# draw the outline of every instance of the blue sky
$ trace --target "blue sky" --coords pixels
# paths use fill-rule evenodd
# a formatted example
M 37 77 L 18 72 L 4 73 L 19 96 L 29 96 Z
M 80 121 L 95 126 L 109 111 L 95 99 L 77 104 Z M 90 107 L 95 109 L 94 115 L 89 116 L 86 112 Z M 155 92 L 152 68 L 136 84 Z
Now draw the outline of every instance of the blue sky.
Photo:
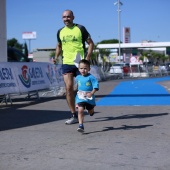
M 114 6 L 114 3 L 118 0 L 6 0 L 7 30 L 7 39 L 15 38 L 21 43 L 26 42 L 22 38 L 22 32 L 37 31 L 37 40 L 31 40 L 31 49 L 42 48 L 54 48 L 57 42 L 56 37 L 57 30 L 63 26 L 62 17 L 61 19 L 62 12 L 66 9 L 70 9 L 74 11 L 75 18 L 74 22 L 85 26 L 91 35 L 95 43 L 102 40 L 111 39 L 118 39 L 118 17 L 117 6 Z M 131 27 L 131 43 L 141 42 L 143 40 L 149 40 L 162 42 L 166 42 L 170 41 L 170 24 L 169 20 L 170 12 L 170 0 L 120 0 L 124 4 L 121 7 L 121 42 L 122 38 L 123 27 Z

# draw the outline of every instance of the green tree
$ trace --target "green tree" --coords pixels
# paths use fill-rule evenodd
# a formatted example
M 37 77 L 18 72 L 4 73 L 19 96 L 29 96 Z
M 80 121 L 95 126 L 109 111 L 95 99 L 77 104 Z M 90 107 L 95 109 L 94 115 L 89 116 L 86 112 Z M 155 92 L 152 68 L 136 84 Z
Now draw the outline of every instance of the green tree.
M 166 56 L 163 54 L 157 53 L 151 50 L 147 51 L 149 52 L 143 52 L 141 55 L 140 59 L 143 60 L 145 56 L 146 57 L 147 57 L 150 63 L 157 65 L 162 64 L 160 63 L 164 63 L 168 60 L 168 56 Z
M 108 55 L 112 52 L 108 49 L 97 49 L 97 45 L 100 44 L 112 44 L 119 43 L 119 40 L 115 39 L 110 39 L 108 40 L 103 40 L 99 42 L 96 43 L 91 57 L 91 64 L 95 65 L 99 65 L 98 61 L 99 55 L 99 53 L 101 57 L 103 62 L 102 64 L 103 66 L 108 64 L 105 60 L 104 56 L 110 56 Z
M 17 39 L 13 38 L 8 40 L 7 41 L 7 45 L 8 47 L 12 47 L 16 48 L 22 52 L 23 46 L 23 44 L 19 43 Z
M 163 54 L 160 54 L 159 58 L 163 61 L 161 62 L 164 63 L 169 59 L 169 57 Z
M 96 43 L 99 44 L 114 44 L 119 43 L 119 40 L 115 39 L 110 39 L 108 40 L 101 40 L 103 41 Z
M 28 56 L 28 49 L 26 41 L 24 44 L 24 52 L 25 56 Z
M 110 61 L 107 61 L 107 57 L 109 56 L 111 52 L 110 49 L 100 49 L 99 51 L 102 61 L 102 66 L 104 71 L 107 72 L 111 65 Z

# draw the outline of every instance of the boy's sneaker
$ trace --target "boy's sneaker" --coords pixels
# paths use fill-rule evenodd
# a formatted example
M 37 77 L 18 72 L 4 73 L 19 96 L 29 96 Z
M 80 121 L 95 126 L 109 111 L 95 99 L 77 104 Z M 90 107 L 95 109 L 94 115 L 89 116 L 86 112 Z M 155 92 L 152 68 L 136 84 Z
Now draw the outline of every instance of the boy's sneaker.
M 81 124 L 80 124 L 77 130 L 79 132 L 84 132 L 84 126 Z
M 85 109 L 85 113 L 86 112 L 91 116 L 95 115 L 94 114 L 94 112 L 90 114 L 88 111 L 88 110 Z
M 91 116 L 95 115 L 94 114 L 94 112 L 89 115 Z
M 78 123 L 78 118 L 77 118 L 73 116 L 74 117 L 72 117 L 65 122 L 65 124 L 69 125 L 72 124 Z

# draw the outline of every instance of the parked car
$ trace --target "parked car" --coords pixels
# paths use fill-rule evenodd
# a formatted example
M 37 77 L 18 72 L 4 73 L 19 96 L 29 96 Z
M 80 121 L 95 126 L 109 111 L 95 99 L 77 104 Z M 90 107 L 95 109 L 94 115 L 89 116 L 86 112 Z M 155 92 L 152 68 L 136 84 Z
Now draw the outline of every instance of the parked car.
M 12 47 L 8 47 L 7 50 L 7 54 L 8 58 L 7 61 L 10 62 L 29 62 L 30 61 L 27 56 L 24 55 L 21 51 L 17 49 Z
M 110 71 L 108 71 L 112 74 L 123 74 L 123 73 L 127 74 L 128 73 L 130 69 L 129 68 L 129 63 L 117 63 L 115 64 L 110 67 Z

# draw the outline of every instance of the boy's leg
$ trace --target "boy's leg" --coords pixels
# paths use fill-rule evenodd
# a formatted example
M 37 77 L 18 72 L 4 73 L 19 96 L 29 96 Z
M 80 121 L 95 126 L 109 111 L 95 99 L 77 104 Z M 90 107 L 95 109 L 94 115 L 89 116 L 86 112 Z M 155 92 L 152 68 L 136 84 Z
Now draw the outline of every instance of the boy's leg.
M 90 110 L 88 110 L 88 112 L 90 115 L 91 116 L 95 115 L 94 114 L 94 108 Z
M 94 114 L 94 108 L 95 106 L 87 103 L 86 105 L 86 109 L 87 109 L 89 114 L 91 115 L 89 116 L 93 116 Z
M 79 124 L 83 124 L 84 116 L 84 108 L 79 106 L 78 109 L 78 118 Z
M 77 130 L 79 132 L 84 132 L 84 127 L 83 123 L 84 119 L 84 108 L 80 106 L 78 108 L 78 114 L 79 126 Z

